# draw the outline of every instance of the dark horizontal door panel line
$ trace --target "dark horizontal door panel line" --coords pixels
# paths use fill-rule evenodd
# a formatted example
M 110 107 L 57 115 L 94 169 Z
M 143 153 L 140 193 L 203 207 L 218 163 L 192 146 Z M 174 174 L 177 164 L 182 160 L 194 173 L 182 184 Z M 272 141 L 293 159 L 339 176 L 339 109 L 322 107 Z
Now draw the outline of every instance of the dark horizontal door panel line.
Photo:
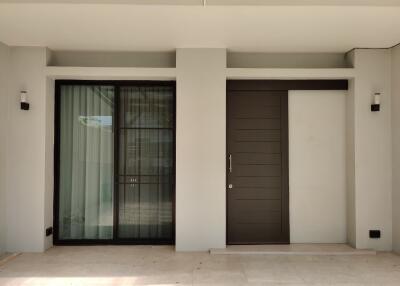
M 256 129 L 240 128 L 235 128 L 237 129 L 232 128 L 229 130 L 236 131 L 276 131 L 281 129 L 279 128 L 274 129 L 272 128 L 264 129 L 260 128 Z
M 348 90 L 348 80 L 227 80 L 227 91 L 273 91 L 304 90 Z
M 140 185 L 138 184 L 143 185 L 171 185 L 168 183 L 147 183 L 133 182 L 135 183 L 131 182 L 129 184 L 129 182 L 127 183 L 115 183 L 118 185 Z
M 261 119 L 259 120 L 264 119 L 280 119 L 280 116 L 276 116 L 262 117 L 256 116 L 252 117 L 246 116 L 247 117 L 241 116 L 235 116 L 231 118 L 234 119 L 240 119 L 247 120 L 249 119 L 254 120 Z
M 158 174 L 148 174 L 144 173 L 146 174 L 132 173 L 133 174 L 128 173 L 126 174 L 119 174 L 120 177 L 125 177 L 127 176 L 136 177 L 134 176 L 139 177 L 157 177 L 160 175 Z M 171 174 L 161 174 L 161 176 L 168 177 L 174 176 Z
M 268 163 L 256 163 L 242 164 L 244 163 L 240 164 L 241 163 L 237 164 L 239 163 L 235 164 L 238 166 L 281 166 L 281 163 L 274 163 L 276 164 Z
M 280 152 L 262 152 L 256 151 L 252 152 L 248 151 L 247 152 L 239 151 L 241 152 L 237 151 L 235 152 L 231 152 L 231 154 L 258 154 L 262 155 L 264 154 L 273 155 L 277 154 L 278 155 L 282 153 Z
M 280 187 L 276 187 L 260 186 L 262 187 L 258 186 L 236 186 L 235 188 L 236 190 L 243 189 L 261 189 L 263 190 L 272 189 L 270 190 L 275 189 L 280 189 Z
M 246 187 L 235 187 L 233 191 L 232 189 L 232 193 L 239 190 L 256 189 L 260 189 L 265 191 L 276 190 L 280 190 L 280 187 L 250 187 L 244 186 Z
M 280 142 L 280 140 L 235 140 L 232 142 L 237 142 L 241 143 L 244 142 L 248 142 L 252 143 L 254 142 L 267 143 L 276 142 Z
M 233 200 L 242 201 L 281 201 L 281 199 L 259 199 L 261 198 L 250 199 L 246 198 L 246 199 L 237 198 Z M 272 213 L 272 211 L 279 212 L 281 211 L 279 210 L 270 210 Z
M 252 224 L 267 225 L 280 225 L 280 223 L 269 222 L 263 223 L 257 222 L 255 223 L 244 223 L 247 224 Z M 238 224 L 245 224 L 243 223 L 235 223 Z
M 255 154 L 265 155 L 266 153 L 269 154 L 268 152 L 252 151 L 253 152 L 245 151 L 233 151 L 229 153 L 234 154 L 240 155 L 243 154 L 249 154 L 249 153 L 254 155 Z M 279 154 L 282 152 L 278 152 L 278 151 L 274 153 L 272 154 Z M 263 142 L 266 143 L 271 143 L 269 142 Z
M 174 129 L 175 128 L 167 127 L 120 127 L 117 129 L 122 130 L 169 130 L 173 131 Z
M 279 175 L 273 175 L 275 176 L 271 175 L 237 175 L 234 177 L 239 178 L 271 178 L 269 177 L 279 178 L 283 176 Z

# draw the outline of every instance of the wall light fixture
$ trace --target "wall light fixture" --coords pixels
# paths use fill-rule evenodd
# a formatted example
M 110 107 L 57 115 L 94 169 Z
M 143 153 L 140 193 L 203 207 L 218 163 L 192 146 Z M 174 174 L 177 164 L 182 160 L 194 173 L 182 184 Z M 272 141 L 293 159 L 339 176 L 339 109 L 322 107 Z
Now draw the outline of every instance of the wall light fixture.
M 29 110 L 29 103 L 27 101 L 27 91 L 23 90 L 24 91 L 20 91 L 20 104 L 21 110 Z
M 372 99 L 371 110 L 373 112 L 375 112 L 380 111 L 381 97 L 381 93 L 376 92 L 376 94 L 375 92 Z

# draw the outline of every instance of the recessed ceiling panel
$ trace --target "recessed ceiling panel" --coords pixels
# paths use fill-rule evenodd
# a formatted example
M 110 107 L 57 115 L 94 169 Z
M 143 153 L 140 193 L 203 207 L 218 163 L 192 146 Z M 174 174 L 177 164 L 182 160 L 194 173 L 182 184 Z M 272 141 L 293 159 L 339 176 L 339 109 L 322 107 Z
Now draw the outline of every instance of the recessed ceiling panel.
M 257 52 L 344 52 L 355 47 L 379 48 L 392 46 L 400 42 L 400 7 L 348 6 L 216 6 L 133 5 L 55 4 L 44 3 L 40 4 L 20 4 L 0 3 L 0 41 L 13 46 L 44 46 L 57 50 L 122 51 L 172 51 L 178 48 L 226 48 L 232 51 Z

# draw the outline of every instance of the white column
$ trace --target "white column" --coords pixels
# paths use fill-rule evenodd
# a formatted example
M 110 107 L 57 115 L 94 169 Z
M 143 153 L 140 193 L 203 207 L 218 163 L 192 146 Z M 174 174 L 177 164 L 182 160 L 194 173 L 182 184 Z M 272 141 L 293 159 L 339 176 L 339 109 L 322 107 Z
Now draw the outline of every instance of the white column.
M 226 49 L 177 49 L 177 86 L 176 167 L 176 251 L 186 251 L 207 250 L 211 248 L 224 248 L 226 241 L 226 217 L 225 172 L 226 140 Z
M 9 95 L 10 71 L 10 47 L 0 42 L 0 254 L 6 251 L 6 184 L 7 178 L 6 174 L 7 170 L 7 130 L 9 129 L 8 122 L 9 113 L 8 102 L 10 97 Z
M 7 211 L 6 220 L 7 228 L 6 236 L 7 244 L 7 251 L 30 252 L 42 252 L 45 248 L 45 184 L 46 170 L 45 161 L 46 116 L 46 79 L 44 73 L 44 69 L 46 61 L 46 48 L 33 48 L 17 47 L 11 49 L 11 65 L 10 98 L 8 107 L 9 113 L 7 136 L 7 197 L 6 201 Z M 21 90 L 27 90 L 27 98 L 30 105 L 30 111 L 20 110 L 19 101 L 19 94 Z M 52 173 L 46 175 L 52 176 Z
M 392 148 L 393 152 L 393 200 L 392 204 L 393 208 L 393 249 L 400 254 L 400 183 L 400 115 L 400 46 L 398 46 L 392 50 L 392 120 L 393 144 Z
M 391 123 L 391 50 L 371 50 L 361 49 L 355 51 L 354 57 L 356 72 L 356 77 L 354 86 L 354 181 L 356 236 L 356 247 L 361 249 L 392 250 L 392 146 Z M 374 92 L 382 92 L 381 111 L 377 112 L 371 112 L 370 107 Z M 369 230 L 381 230 L 381 239 L 369 239 Z

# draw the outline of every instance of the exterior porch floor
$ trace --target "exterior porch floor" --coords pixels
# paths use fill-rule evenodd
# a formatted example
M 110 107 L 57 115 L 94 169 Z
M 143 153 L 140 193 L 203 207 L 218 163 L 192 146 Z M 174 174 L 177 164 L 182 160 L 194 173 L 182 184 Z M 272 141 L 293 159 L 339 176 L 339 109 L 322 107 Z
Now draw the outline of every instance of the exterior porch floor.
M 375 255 L 284 255 L 211 255 L 207 252 L 175 252 L 172 246 L 56 246 L 43 253 L 24 253 L 19 255 L 0 266 L 0 285 L 49 285 L 53 286 L 62 285 L 215 285 L 395 285 L 400 285 L 400 256 L 392 253 L 379 252 Z

